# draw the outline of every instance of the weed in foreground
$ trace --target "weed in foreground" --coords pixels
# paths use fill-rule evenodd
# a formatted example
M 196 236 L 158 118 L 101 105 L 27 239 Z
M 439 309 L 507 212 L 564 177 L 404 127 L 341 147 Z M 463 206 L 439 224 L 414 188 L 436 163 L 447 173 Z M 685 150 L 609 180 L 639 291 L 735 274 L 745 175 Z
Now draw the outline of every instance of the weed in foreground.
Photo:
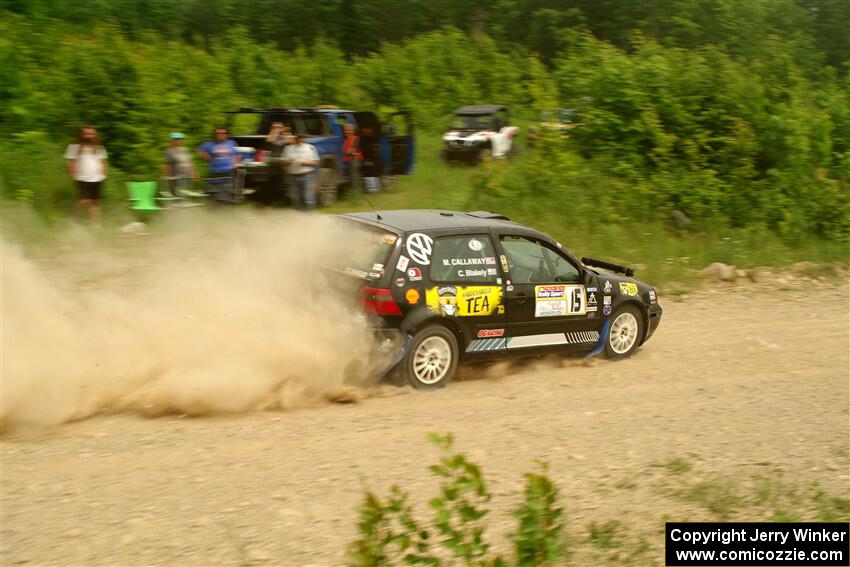
M 558 489 L 548 477 L 546 464 L 540 463 L 541 473 L 527 473 L 523 502 L 512 515 L 518 520 L 518 529 L 512 536 L 515 556 L 511 562 L 491 552 L 486 536 L 487 523 L 483 520 L 490 513 L 486 506 L 491 497 L 479 467 L 459 453 L 453 453 L 453 435 L 428 434 L 429 441 L 438 446 L 443 453 L 439 463 L 429 468 L 440 480 L 439 495 L 428 501 L 434 516 L 426 526 L 414 518 L 408 495 L 397 486 L 393 486 L 388 497 L 383 499 L 368 490 L 360 510 L 359 537 L 349 545 L 349 565 L 357 567 L 378 567 L 394 565 L 444 565 L 442 557 L 447 554 L 454 558 L 451 564 L 499 567 L 510 565 L 525 567 L 552 565 L 565 551 L 563 536 L 562 509 L 558 504 Z

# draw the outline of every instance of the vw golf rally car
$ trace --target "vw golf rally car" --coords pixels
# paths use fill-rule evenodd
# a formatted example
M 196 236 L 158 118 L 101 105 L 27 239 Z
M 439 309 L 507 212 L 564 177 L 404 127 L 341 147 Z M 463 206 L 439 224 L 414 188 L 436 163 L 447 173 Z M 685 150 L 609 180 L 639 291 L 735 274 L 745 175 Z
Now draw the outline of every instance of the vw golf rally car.
M 536 230 L 510 221 L 507 217 L 489 212 L 458 212 L 434 210 L 401 210 L 343 214 L 340 218 L 355 223 L 370 235 L 369 272 L 357 271 L 367 281 L 360 291 L 359 302 L 381 331 L 403 337 L 403 345 L 391 366 L 409 385 L 425 389 L 442 387 L 451 380 L 459 361 L 473 361 L 516 355 L 537 355 L 564 350 L 619 359 L 632 355 L 658 328 L 662 312 L 654 288 L 633 278 L 632 269 L 607 262 L 587 258 L 577 259 L 557 241 Z

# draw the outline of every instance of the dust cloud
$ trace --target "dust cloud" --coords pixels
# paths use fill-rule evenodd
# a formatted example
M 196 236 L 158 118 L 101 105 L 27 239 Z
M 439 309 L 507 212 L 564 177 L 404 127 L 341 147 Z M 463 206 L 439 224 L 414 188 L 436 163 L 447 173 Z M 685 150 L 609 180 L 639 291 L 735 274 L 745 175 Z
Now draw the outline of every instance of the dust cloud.
M 141 237 L 95 236 L 79 228 L 66 230 L 48 250 L 26 253 L 5 235 L 2 245 L 2 333 L 0 431 L 45 428 L 97 414 L 128 411 L 154 416 L 170 413 L 200 415 L 286 408 L 325 401 L 355 401 L 368 394 L 376 372 L 388 359 L 378 355 L 366 322 L 355 306 L 353 290 L 338 287 L 350 277 L 329 274 L 325 267 L 350 257 L 357 245 L 350 228 L 329 217 L 285 212 L 216 214 L 206 211 L 178 212 L 157 220 L 150 235 Z

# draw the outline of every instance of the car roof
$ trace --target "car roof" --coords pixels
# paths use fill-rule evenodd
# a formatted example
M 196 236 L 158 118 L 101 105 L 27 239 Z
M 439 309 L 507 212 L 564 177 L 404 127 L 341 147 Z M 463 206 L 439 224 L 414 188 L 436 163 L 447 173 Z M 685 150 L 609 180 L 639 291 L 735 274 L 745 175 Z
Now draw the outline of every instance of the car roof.
M 454 111 L 456 115 L 482 115 L 491 114 L 503 110 L 507 110 L 507 105 L 502 105 L 489 104 L 485 105 L 469 105 L 460 107 Z
M 498 230 L 507 228 L 510 233 L 538 239 L 556 245 L 578 264 L 579 260 L 569 251 L 551 237 L 537 230 L 509 220 L 506 216 L 486 211 L 463 212 L 433 209 L 409 209 L 405 210 L 386 210 L 340 214 L 339 217 L 362 223 L 396 233 L 401 233 L 437 231 L 476 228 L 483 230 L 491 228 Z
M 385 210 L 342 214 L 341 217 L 363 222 L 377 226 L 382 226 L 402 232 L 435 230 L 436 229 L 453 229 L 473 227 L 487 228 L 492 227 L 509 227 L 513 229 L 521 229 L 525 231 L 538 232 L 512 221 L 505 216 L 486 211 L 461 212 L 457 211 L 430 209 L 408 209 L 406 210 Z

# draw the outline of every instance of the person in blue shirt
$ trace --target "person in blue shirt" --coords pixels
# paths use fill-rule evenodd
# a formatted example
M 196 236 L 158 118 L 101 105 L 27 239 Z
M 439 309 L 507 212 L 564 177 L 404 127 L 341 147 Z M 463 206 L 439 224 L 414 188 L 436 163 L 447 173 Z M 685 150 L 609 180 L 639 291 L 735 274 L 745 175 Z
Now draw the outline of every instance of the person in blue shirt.
M 205 142 L 197 148 L 198 154 L 209 163 L 209 169 L 211 174 L 216 177 L 225 177 L 232 176 L 240 159 L 236 142 L 229 138 L 229 132 L 227 128 L 215 128 L 215 140 Z

